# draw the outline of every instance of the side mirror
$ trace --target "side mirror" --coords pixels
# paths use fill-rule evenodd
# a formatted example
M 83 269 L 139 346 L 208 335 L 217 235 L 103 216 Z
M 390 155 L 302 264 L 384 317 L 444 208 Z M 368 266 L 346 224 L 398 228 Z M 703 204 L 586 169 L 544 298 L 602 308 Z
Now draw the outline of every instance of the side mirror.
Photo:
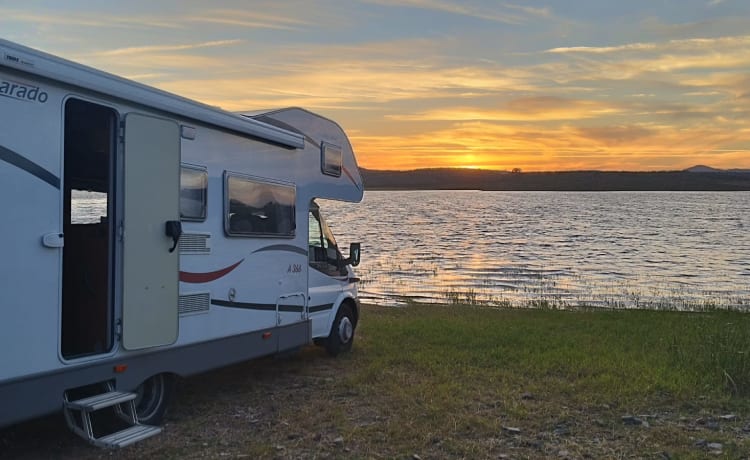
M 359 265 L 360 261 L 361 253 L 361 247 L 360 243 L 350 243 L 349 257 L 346 262 L 351 266 L 355 266 Z

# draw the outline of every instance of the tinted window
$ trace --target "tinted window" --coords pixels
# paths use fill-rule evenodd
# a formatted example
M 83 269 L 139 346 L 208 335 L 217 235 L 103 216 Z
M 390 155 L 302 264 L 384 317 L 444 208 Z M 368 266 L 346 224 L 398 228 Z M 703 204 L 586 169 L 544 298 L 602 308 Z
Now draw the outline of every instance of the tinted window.
M 183 165 L 181 168 L 180 187 L 180 215 L 182 219 L 189 220 L 204 220 L 206 216 L 207 198 L 207 174 L 206 170 L 196 167 Z
M 342 149 L 332 144 L 322 143 L 321 150 L 321 169 L 324 174 L 339 177 L 341 176 L 342 166 Z
M 226 174 L 226 203 L 227 209 L 225 227 L 228 234 L 233 235 L 255 235 L 289 237 L 293 237 L 295 233 L 295 199 L 296 191 L 293 185 L 274 183 L 235 174 Z

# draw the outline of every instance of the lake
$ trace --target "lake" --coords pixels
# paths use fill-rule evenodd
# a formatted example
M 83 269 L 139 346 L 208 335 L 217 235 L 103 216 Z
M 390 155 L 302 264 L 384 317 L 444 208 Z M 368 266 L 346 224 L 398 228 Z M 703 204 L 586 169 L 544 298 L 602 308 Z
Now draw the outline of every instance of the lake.
M 614 308 L 694 309 L 717 307 L 750 310 L 750 192 L 494 192 L 472 191 L 370 191 L 360 204 L 322 201 L 327 218 L 345 254 L 349 242 L 362 242 L 362 264 L 357 268 L 363 301 L 394 306 L 416 301 L 438 303 L 466 302 L 515 307 L 557 307 L 584 306 Z

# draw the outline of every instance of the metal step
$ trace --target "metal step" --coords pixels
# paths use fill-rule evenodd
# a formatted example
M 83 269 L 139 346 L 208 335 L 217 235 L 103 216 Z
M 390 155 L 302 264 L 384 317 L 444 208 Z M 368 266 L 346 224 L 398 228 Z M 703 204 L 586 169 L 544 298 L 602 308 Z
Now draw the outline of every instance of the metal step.
M 65 403 L 68 408 L 90 412 L 134 400 L 136 397 L 136 393 L 129 393 L 114 391 L 109 392 L 81 399 L 74 401 L 70 401 Z
M 137 442 L 158 434 L 162 431 L 161 427 L 158 427 L 146 425 L 135 425 L 118 432 L 110 434 L 94 440 L 93 443 L 101 447 L 110 448 L 122 448 Z

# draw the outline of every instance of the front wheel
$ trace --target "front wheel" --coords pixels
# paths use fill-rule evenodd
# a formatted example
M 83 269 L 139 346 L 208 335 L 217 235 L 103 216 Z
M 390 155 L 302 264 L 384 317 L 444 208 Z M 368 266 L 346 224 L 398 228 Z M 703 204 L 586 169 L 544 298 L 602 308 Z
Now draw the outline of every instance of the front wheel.
M 171 375 L 163 374 L 159 374 L 151 377 L 144 381 L 137 387 L 135 403 L 137 419 L 140 423 L 148 425 L 160 425 L 165 414 L 174 389 L 174 381 Z
M 327 352 L 332 356 L 336 356 L 343 352 L 347 352 L 351 350 L 354 338 L 356 323 L 351 307 L 347 304 L 343 304 L 339 309 L 325 344 Z

